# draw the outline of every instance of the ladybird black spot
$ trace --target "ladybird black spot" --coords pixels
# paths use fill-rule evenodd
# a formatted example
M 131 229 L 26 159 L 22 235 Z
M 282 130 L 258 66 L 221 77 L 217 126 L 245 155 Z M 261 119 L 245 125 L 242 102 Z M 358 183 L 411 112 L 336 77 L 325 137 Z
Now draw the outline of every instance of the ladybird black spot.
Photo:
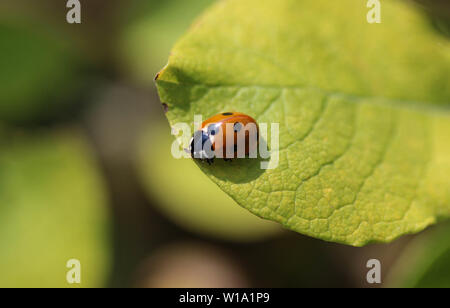
M 208 134 L 212 135 L 212 136 L 216 135 L 219 131 L 220 130 L 220 126 L 212 124 L 208 128 Z
M 234 114 L 231 112 L 225 112 L 227 113 L 222 113 L 223 116 L 229 116 Z

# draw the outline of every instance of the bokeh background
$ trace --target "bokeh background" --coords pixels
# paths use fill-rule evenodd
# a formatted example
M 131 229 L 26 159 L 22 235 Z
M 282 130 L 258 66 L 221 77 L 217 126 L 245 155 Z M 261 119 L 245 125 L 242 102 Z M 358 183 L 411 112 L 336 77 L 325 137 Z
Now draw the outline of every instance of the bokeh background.
M 5 0 L 0 2 L 0 287 L 74 287 L 66 282 L 66 261 L 72 258 L 80 259 L 82 268 L 82 287 L 378 287 L 366 283 L 366 262 L 374 257 L 382 262 L 383 286 L 449 286 L 450 268 L 449 226 L 445 225 L 414 236 L 407 236 L 388 245 L 372 245 L 356 248 L 315 240 L 283 229 L 276 224 L 258 218 L 241 208 L 222 192 L 189 160 L 176 160 L 169 154 L 173 139 L 153 82 L 154 75 L 165 65 L 171 47 L 203 9 L 215 1 L 211 0 L 82 0 L 82 24 L 67 24 L 66 19 L 66 0 Z M 449 1 L 418 1 L 438 30 L 448 36 L 450 10 Z M 411 276 L 417 267 L 419 274 Z

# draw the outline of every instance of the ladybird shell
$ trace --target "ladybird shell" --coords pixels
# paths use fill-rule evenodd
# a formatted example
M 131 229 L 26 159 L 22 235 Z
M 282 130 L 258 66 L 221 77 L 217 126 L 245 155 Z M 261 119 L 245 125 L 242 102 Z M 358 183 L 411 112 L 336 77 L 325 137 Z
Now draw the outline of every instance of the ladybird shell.
M 233 157 L 237 157 L 237 143 L 238 133 L 242 128 L 251 123 L 255 125 L 256 129 L 256 138 L 258 138 L 259 132 L 259 128 L 256 121 L 253 118 L 246 114 L 237 112 L 224 112 L 213 116 L 202 123 L 201 128 L 202 134 L 207 136 L 211 141 L 212 147 L 216 154 L 220 152 L 222 153 L 222 157 L 225 157 L 227 151 L 226 146 L 228 146 L 227 141 L 227 133 L 226 124 L 233 124 L 234 130 L 233 136 L 230 137 L 233 139 L 232 145 L 233 149 L 229 150 L 234 153 Z M 250 150 L 250 135 L 247 130 L 245 133 L 245 154 L 248 155 Z M 220 135 L 223 138 L 221 142 L 216 142 Z M 222 130 L 221 134 L 218 133 Z

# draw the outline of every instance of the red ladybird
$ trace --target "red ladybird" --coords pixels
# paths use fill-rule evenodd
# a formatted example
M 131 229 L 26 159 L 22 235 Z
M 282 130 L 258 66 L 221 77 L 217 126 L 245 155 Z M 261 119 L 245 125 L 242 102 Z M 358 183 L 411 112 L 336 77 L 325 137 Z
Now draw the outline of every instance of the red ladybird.
M 203 122 L 199 130 L 195 132 L 190 143 L 190 152 L 192 157 L 198 159 L 205 160 L 210 164 L 216 156 L 222 157 L 226 160 L 238 157 L 238 135 L 241 130 L 245 128 L 245 155 L 249 154 L 250 150 L 254 150 L 253 147 L 258 146 L 259 128 L 255 120 L 251 117 L 243 113 L 235 112 L 226 112 L 215 115 Z M 232 140 L 227 141 L 227 125 L 232 125 L 233 131 Z M 232 157 L 227 157 L 227 146 L 233 146 L 228 152 L 233 153 Z M 256 137 L 256 142 L 250 142 L 250 137 Z M 208 146 L 212 149 L 209 152 L 205 150 Z M 257 134 L 251 135 L 252 130 Z M 216 139 L 218 138 L 223 138 L 220 140 Z

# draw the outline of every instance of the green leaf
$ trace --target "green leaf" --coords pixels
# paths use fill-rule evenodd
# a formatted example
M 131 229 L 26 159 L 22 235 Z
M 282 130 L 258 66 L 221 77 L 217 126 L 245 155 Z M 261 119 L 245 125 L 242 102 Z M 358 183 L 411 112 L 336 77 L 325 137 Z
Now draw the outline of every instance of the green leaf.
M 450 115 L 448 106 L 450 101 L 450 44 L 448 39 L 439 33 L 416 7 L 402 1 L 382 1 L 382 24 L 370 24 L 366 22 L 367 9 L 365 1 L 291 0 L 274 1 L 264 0 L 227 0 L 218 2 L 203 15 L 173 49 L 168 64 L 157 77 L 158 90 L 162 101 L 168 105 L 167 117 L 172 125 L 178 122 L 192 123 L 194 114 L 202 114 L 204 118 L 225 110 L 241 111 L 254 117 L 261 123 L 280 123 L 279 166 L 272 170 L 260 170 L 257 160 L 238 160 L 231 165 L 218 160 L 213 166 L 199 165 L 206 174 L 238 203 L 258 216 L 279 222 L 287 228 L 316 238 L 358 246 L 373 242 L 389 242 L 403 234 L 419 232 L 439 219 L 450 216 Z
M 43 132 L 34 136 L 10 136 L 8 141 L 2 140 L 0 147 L 0 253 L 0 287 L 104 287 L 110 267 L 110 261 L 109 214 L 106 204 L 106 195 L 103 183 L 89 147 L 81 134 L 75 130 L 68 130 L 63 132 L 53 133 Z M 71 285 L 66 282 L 67 261 L 74 258 L 81 262 L 81 285 Z
M 413 240 L 407 247 L 389 275 L 387 286 L 391 287 L 416 288 L 450 288 L 450 224 L 447 223 L 432 231 L 428 232 Z

